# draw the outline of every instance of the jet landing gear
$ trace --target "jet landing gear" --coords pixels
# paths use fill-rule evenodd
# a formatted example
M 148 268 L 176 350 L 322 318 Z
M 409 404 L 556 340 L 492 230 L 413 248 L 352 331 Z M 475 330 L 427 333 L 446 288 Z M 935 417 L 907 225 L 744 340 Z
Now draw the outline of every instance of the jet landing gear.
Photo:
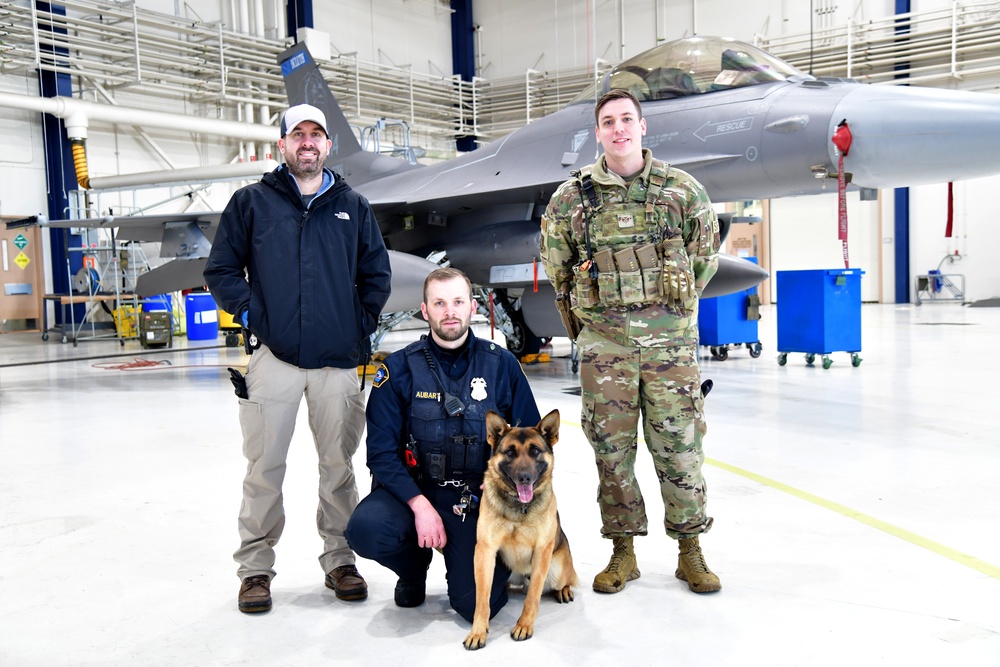
M 476 299 L 479 306 L 479 313 L 490 316 L 489 305 L 491 301 L 490 297 L 494 295 L 492 317 L 496 327 L 503 333 L 506 339 L 507 349 L 519 359 L 528 355 L 537 355 L 546 341 L 535 335 L 527 325 L 519 307 L 514 306 L 519 300 L 511 301 L 505 289 L 496 290 L 477 290 Z
M 511 322 L 512 330 L 510 334 L 505 333 L 508 350 L 519 359 L 525 356 L 539 353 L 544 341 L 532 332 L 524 321 L 520 310 L 516 310 L 511 318 Z

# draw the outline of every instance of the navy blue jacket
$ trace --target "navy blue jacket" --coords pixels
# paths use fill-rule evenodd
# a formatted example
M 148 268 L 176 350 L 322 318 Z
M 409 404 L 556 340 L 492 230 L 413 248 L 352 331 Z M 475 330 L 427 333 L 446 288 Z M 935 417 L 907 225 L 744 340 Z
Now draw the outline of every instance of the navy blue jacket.
M 405 349 L 389 355 L 377 371 L 367 405 L 367 464 L 375 479 L 400 501 L 404 503 L 421 493 L 419 486 L 410 476 L 399 455 L 400 445 L 408 440 L 410 408 L 419 391 L 421 395 L 441 392 L 434 376 L 414 378 L 410 372 Z M 497 377 L 486 377 L 486 391 L 497 412 L 510 423 L 519 423 L 523 426 L 533 426 L 539 423 L 540 417 L 530 386 L 518 361 L 509 351 L 489 341 L 477 339 L 470 330 L 468 340 L 456 357 L 452 352 L 440 348 L 428 337 L 426 343 L 444 378 L 460 380 L 474 362 L 473 354 L 499 353 Z M 485 425 L 480 420 L 480 442 L 486 443 Z
M 326 170 L 330 182 L 305 207 L 294 180 L 283 164 L 257 182 L 236 191 L 223 213 L 203 275 L 218 305 L 238 318 L 247 310 L 250 330 L 282 361 L 306 369 L 329 367 L 348 368 L 358 365 L 364 341 L 375 331 L 379 315 L 390 294 L 391 273 L 388 255 L 377 222 L 366 199 L 350 188 L 342 178 Z

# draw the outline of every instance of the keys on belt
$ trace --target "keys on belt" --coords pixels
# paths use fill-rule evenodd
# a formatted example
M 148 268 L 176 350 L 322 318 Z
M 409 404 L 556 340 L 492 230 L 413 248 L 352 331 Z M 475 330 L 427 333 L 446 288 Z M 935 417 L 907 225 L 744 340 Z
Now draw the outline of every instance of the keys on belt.
M 472 493 L 467 484 L 463 486 L 459 502 L 453 506 L 453 511 L 456 515 L 461 517 L 463 524 L 470 512 L 478 509 L 479 498 Z

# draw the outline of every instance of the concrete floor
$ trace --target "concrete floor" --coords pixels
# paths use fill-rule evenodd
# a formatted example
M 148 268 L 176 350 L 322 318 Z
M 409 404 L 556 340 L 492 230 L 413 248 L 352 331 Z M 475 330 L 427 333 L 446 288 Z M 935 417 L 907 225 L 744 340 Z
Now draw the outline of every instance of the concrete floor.
M 341 603 L 324 587 L 314 523 L 316 483 L 315 454 L 303 414 L 291 451 L 285 487 L 286 531 L 278 547 L 273 611 L 249 617 L 236 611 L 236 522 L 243 471 L 237 408 L 225 367 L 245 364 L 241 349 L 178 337 L 174 349 L 145 354 L 134 341 L 69 344 L 27 333 L 0 335 L 0 665 L 130 665 L 499 664 L 813 666 L 838 665 L 1000 665 L 1000 438 L 996 378 L 1000 376 L 1000 309 L 926 303 L 922 306 L 865 305 L 862 309 L 863 363 L 854 369 L 847 353 L 834 352 L 829 370 L 792 353 L 783 367 L 776 362 L 776 307 L 763 307 L 759 330 L 765 353 L 755 360 L 742 348 L 720 363 L 703 350 L 703 374 L 716 382 L 708 402 L 707 472 L 714 529 L 701 540 L 709 563 L 724 583 L 721 593 L 699 597 L 673 576 L 677 547 L 658 530 L 636 542 L 642 576 L 617 595 L 594 594 L 589 583 L 607 562 L 611 545 L 600 538 L 593 456 L 579 426 L 579 403 L 565 339 L 556 339 L 551 363 L 525 366 L 543 413 L 558 407 L 564 416 L 555 477 L 562 518 L 583 583 L 570 606 L 545 598 L 532 640 L 517 644 L 508 637 L 524 598 L 518 594 L 493 621 L 488 647 L 470 656 L 460 644 L 469 628 L 447 605 L 441 559 L 432 563 L 427 602 L 419 609 L 399 609 L 391 602 L 395 576 L 370 561 L 358 562 L 371 587 L 367 602 Z M 648 454 L 643 452 L 637 465 L 655 530 L 662 511 Z M 355 462 L 362 494 L 369 488 L 363 446 Z M 389 335 L 385 347 L 398 347 L 414 337 L 413 331 Z M 168 361 L 171 365 L 129 370 L 135 359 Z

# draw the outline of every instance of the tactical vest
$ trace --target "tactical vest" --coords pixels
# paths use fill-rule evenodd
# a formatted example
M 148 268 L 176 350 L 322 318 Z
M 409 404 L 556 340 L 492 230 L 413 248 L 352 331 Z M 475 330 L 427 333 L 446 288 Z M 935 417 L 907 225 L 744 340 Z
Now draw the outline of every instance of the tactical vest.
M 485 418 L 488 410 L 500 411 L 497 406 L 494 385 L 499 372 L 500 354 L 493 344 L 476 339 L 468 370 L 460 379 L 453 380 L 445 376 L 434 359 L 427 341 L 422 339 L 404 348 L 405 359 L 412 379 L 413 394 L 409 414 L 410 433 L 417 444 L 417 460 L 423 476 L 434 481 L 481 479 L 489 456 L 489 448 L 486 442 Z M 461 400 L 465 410 L 461 416 L 449 416 L 442 387 L 449 394 Z
M 693 268 L 685 247 L 681 226 L 683 222 L 681 208 L 672 201 L 656 203 L 669 173 L 665 164 L 654 161 L 650 171 L 645 200 L 630 199 L 627 191 L 623 201 L 609 200 L 601 185 L 591 179 L 592 168 L 585 168 L 577 178 L 585 221 L 583 244 L 588 258 L 574 269 L 574 306 L 585 309 L 597 306 L 625 306 L 662 302 L 685 309 L 688 301 L 696 296 Z

